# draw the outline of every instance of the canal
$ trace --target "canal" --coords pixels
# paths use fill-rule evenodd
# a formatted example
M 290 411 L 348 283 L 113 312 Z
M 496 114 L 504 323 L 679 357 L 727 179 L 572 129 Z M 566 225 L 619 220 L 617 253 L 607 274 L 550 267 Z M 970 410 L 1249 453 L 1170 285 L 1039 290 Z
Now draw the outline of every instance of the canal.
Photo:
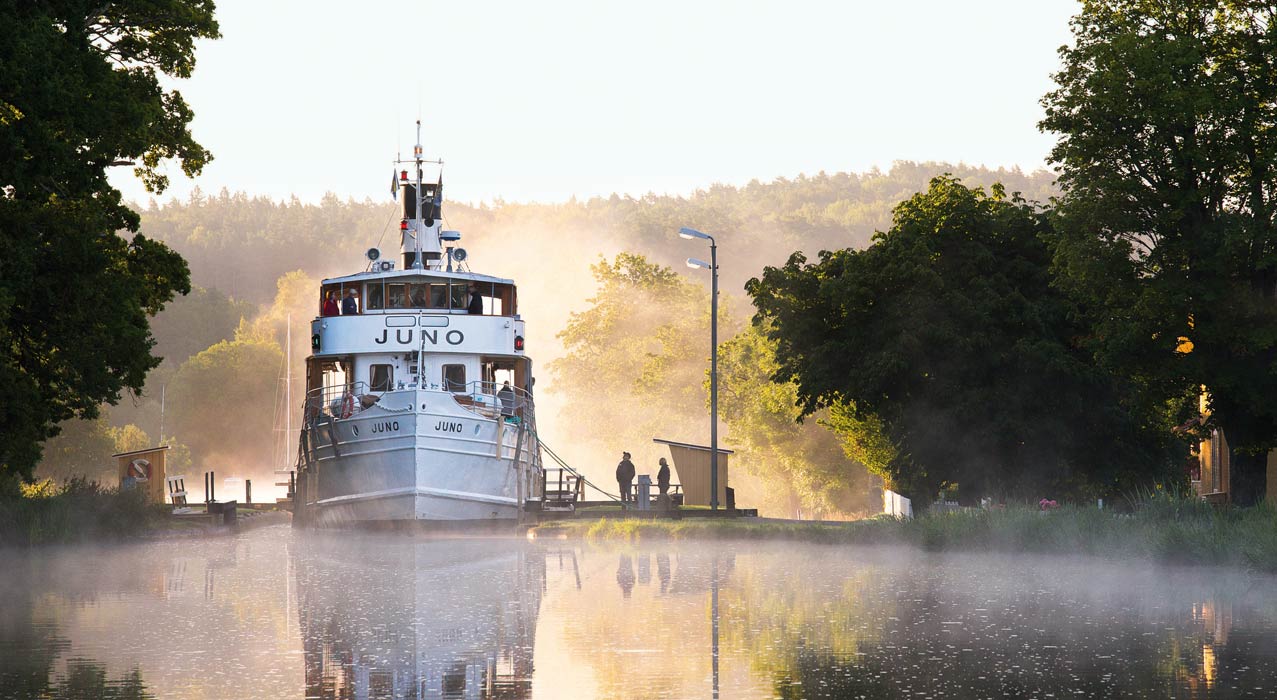
M 1271 577 L 1085 559 L 989 555 L 951 555 L 782 543 L 629 545 L 491 538 L 447 539 L 354 533 L 300 533 L 281 525 L 223 538 L 4 553 L 0 581 L 0 698 L 789 698 L 1261 698 L 1277 696 L 1277 590 Z

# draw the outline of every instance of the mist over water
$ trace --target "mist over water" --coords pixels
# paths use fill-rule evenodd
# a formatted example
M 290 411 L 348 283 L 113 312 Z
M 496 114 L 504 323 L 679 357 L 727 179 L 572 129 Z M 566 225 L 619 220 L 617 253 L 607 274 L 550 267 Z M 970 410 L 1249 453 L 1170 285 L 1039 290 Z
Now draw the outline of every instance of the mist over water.
M 0 698 L 71 697 L 575 698 L 712 697 L 755 698 L 1044 697 L 1272 698 L 1277 684 L 1277 591 L 1272 578 L 1202 569 L 1176 570 L 1087 559 L 960 555 L 771 543 L 611 546 L 501 538 L 437 539 L 419 536 L 296 531 L 272 527 L 221 539 L 8 553 L 0 582 Z

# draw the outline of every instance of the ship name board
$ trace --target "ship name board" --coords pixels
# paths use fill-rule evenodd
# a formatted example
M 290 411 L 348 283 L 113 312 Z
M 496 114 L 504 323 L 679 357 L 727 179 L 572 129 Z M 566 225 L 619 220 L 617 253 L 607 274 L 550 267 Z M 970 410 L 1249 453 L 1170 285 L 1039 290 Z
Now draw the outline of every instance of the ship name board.
M 373 423 L 370 431 L 374 433 L 385 432 L 397 432 L 400 428 L 399 422 L 397 421 L 388 421 Z
M 458 422 L 439 421 L 435 427 L 435 431 L 461 433 L 463 428 L 463 424 Z
M 395 344 L 404 345 L 412 345 L 417 331 L 410 329 L 396 329 L 393 338 Z M 463 332 L 454 329 L 446 332 L 443 336 L 443 340 L 447 345 L 457 346 L 462 344 L 465 338 Z M 438 330 L 422 329 L 420 333 L 423 341 L 433 345 L 439 345 L 440 335 Z M 374 338 L 374 342 L 378 344 L 386 344 L 392 340 L 388 329 L 383 329 L 380 338 Z

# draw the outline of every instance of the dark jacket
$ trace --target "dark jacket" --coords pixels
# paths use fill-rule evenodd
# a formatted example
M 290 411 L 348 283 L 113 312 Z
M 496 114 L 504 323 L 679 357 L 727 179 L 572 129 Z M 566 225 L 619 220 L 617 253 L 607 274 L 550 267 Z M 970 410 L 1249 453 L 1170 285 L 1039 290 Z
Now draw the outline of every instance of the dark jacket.
M 670 482 L 670 469 L 667 463 L 660 466 L 657 475 L 657 481 L 658 487 L 663 492 L 668 489 Z
M 634 464 L 628 459 L 623 459 L 618 465 L 616 469 L 616 477 L 619 483 L 627 483 L 632 482 L 635 476 L 636 472 Z
M 512 387 L 504 385 L 497 393 L 497 397 L 501 405 L 501 409 L 504 415 L 513 415 L 513 411 L 515 407 L 516 397 Z
M 342 315 L 354 315 L 358 314 L 358 305 L 354 297 L 348 296 L 342 300 Z
M 478 315 L 483 313 L 483 301 L 482 296 L 478 292 L 472 293 L 467 310 L 469 314 L 474 314 Z

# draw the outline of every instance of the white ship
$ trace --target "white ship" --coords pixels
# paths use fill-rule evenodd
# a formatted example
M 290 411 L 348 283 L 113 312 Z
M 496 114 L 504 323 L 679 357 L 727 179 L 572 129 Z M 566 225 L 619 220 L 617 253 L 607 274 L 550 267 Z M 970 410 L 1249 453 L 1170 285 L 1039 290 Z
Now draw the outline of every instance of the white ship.
M 307 388 L 298 458 L 295 515 L 300 523 L 325 525 L 377 521 L 516 521 L 526 502 L 539 500 L 544 481 L 535 429 L 532 363 L 524 351 L 525 322 L 519 314 L 514 280 L 469 272 L 459 232 L 442 230 L 442 163 L 424 160 L 419 142 L 410 161 L 397 161 L 394 187 L 402 207 L 401 256 L 391 261 L 372 248 L 364 271 L 323 281 L 311 334 L 312 354 L 305 363 Z M 429 182 L 422 168 L 440 166 L 437 182 Z

